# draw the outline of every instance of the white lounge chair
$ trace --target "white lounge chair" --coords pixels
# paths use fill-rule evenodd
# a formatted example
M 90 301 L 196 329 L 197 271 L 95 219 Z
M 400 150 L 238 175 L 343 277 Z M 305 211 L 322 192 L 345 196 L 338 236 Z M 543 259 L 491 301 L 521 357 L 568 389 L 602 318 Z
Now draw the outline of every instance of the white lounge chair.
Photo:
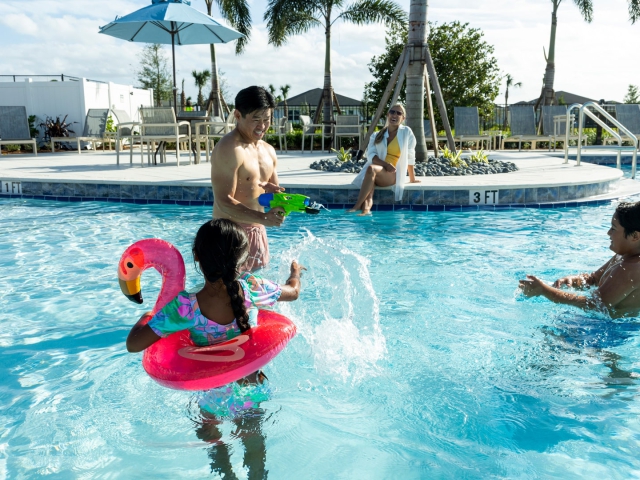
M 319 128 L 323 128 L 323 125 L 319 124 L 313 124 L 310 116 L 304 115 L 300 115 L 299 118 L 301 123 L 302 129 L 302 153 L 304 153 L 305 139 L 306 137 L 310 137 L 310 147 L 309 149 L 312 153 L 316 131 Z M 324 137 L 323 135 L 321 140 L 322 146 L 322 150 L 324 150 Z
M 84 125 L 83 134 L 79 136 L 67 137 L 50 137 L 52 154 L 55 152 L 54 146 L 55 142 L 68 142 L 75 140 L 79 155 L 81 152 L 81 142 L 83 141 L 92 143 L 93 150 L 96 150 L 96 142 L 104 142 L 106 134 L 106 125 L 110 110 L 108 109 L 89 109 L 86 116 Z
M 640 105 L 634 104 L 620 104 L 615 105 L 616 113 L 616 119 L 629 130 L 633 133 L 638 140 L 640 140 Z M 617 140 L 613 137 L 608 137 L 602 142 L 605 144 L 609 142 L 614 142 Z M 628 137 L 620 132 L 623 141 L 626 140 L 632 140 Z
M 214 139 L 223 137 L 228 131 L 227 123 L 220 117 L 216 116 L 210 121 L 197 122 L 192 124 L 192 133 L 197 151 L 197 159 L 199 159 L 201 155 L 201 145 L 205 143 L 205 160 L 210 162 L 214 144 Z
M 529 105 L 523 106 L 510 106 L 510 117 L 511 137 L 503 137 L 501 144 L 501 149 L 504 149 L 506 143 L 518 142 L 518 150 L 521 150 L 523 142 L 530 142 L 532 150 L 536 150 L 536 145 L 538 141 L 551 141 L 551 136 L 540 136 L 536 134 L 535 115 L 533 106 Z
M 460 148 L 462 148 L 462 142 L 473 142 L 479 146 L 486 142 L 490 147 L 492 138 L 491 136 L 481 134 L 479 126 L 479 118 L 478 107 L 454 107 L 454 119 L 455 131 L 454 142 L 460 142 Z
M 362 142 L 363 133 L 363 129 L 360 123 L 360 117 L 357 115 L 338 115 L 336 118 L 336 123 L 334 129 L 334 142 L 335 148 L 339 148 L 338 138 L 344 137 L 357 138 L 359 150 Z
M 140 142 L 147 145 L 148 164 L 152 163 L 150 149 L 155 147 L 156 142 L 160 144 L 159 149 L 161 156 L 161 161 L 166 159 L 166 155 L 165 148 L 166 142 L 176 142 L 176 152 L 177 164 L 179 167 L 180 151 L 180 142 L 189 142 L 191 138 L 191 125 L 189 121 L 185 121 L 177 122 L 175 113 L 172 107 L 140 107 Z M 191 150 L 189 147 L 189 164 L 192 164 L 192 157 Z M 180 129 L 182 125 L 186 126 L 186 132 L 182 133 Z M 155 153 L 154 155 L 154 164 L 155 162 Z
M 273 125 L 274 133 L 278 138 L 281 153 L 282 152 L 287 151 L 287 141 L 288 121 L 285 117 L 278 119 L 277 123 Z M 284 141 L 284 151 L 283 148 L 283 139 Z
M 25 106 L 0 106 L 0 145 L 17 144 L 28 144 L 32 145 L 34 155 L 37 155 L 37 143 L 36 139 L 31 137 L 27 114 Z

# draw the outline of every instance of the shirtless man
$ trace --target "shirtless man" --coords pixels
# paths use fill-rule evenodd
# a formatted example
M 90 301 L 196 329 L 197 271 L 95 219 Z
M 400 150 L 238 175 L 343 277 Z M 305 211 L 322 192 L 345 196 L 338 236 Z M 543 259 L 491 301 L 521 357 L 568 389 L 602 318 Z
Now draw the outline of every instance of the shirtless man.
M 616 254 L 595 272 L 568 276 L 557 280 L 551 287 L 532 275 L 527 275 L 528 280 L 520 280 L 519 286 L 527 297 L 542 296 L 556 303 L 568 304 L 587 309 L 598 309 L 607 308 L 612 317 L 635 316 L 640 315 L 640 202 L 619 204 L 612 218 L 611 227 L 608 232 L 611 242 L 609 248 Z M 581 289 L 596 286 L 593 296 L 576 295 L 560 289 L 565 286 Z
M 254 86 L 242 90 L 236 96 L 234 114 L 237 124 L 235 129 L 223 137 L 214 148 L 211 169 L 211 177 L 214 195 L 213 218 L 228 218 L 241 225 L 248 234 L 250 245 L 249 257 L 243 267 L 244 270 L 251 271 L 266 267 L 269 261 L 269 253 L 265 226 L 280 226 L 284 220 L 282 208 L 275 208 L 266 213 L 257 198 L 263 193 L 281 192 L 285 189 L 278 186 L 277 160 L 274 148 L 262 140 L 270 125 L 271 114 L 276 105 L 273 96 L 262 87 Z

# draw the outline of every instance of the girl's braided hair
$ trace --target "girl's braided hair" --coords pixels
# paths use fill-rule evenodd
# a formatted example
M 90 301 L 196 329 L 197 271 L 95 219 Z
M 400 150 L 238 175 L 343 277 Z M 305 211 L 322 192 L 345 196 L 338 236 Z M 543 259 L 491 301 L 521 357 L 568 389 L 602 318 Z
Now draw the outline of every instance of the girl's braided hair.
M 194 240 L 192 251 L 200 266 L 201 271 L 209 283 L 213 284 L 221 279 L 225 286 L 230 299 L 230 303 L 238 326 L 243 333 L 250 328 L 248 314 L 244 305 L 244 292 L 238 280 L 240 268 L 247 259 L 249 248 L 249 242 L 245 231 L 233 221 L 226 219 L 214 219 L 203 224 L 199 229 Z

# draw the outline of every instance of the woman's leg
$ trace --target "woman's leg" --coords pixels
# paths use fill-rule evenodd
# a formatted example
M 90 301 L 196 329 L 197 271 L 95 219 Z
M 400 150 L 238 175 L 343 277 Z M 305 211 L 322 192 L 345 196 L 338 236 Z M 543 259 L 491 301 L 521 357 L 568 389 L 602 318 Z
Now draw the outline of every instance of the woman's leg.
M 396 173 L 384 170 L 377 174 L 375 178 L 375 182 L 374 186 L 370 191 L 369 195 L 365 198 L 362 204 L 362 211 L 361 215 L 368 215 L 373 205 L 373 199 L 375 188 L 375 186 L 381 187 L 385 187 L 390 186 L 395 184 L 396 180 Z
M 375 188 L 376 182 L 376 177 L 385 171 L 383 167 L 379 165 L 370 164 L 367 169 L 359 194 L 358 198 L 355 204 L 348 212 L 354 212 L 362 208 L 362 205 L 366 198 L 371 194 Z

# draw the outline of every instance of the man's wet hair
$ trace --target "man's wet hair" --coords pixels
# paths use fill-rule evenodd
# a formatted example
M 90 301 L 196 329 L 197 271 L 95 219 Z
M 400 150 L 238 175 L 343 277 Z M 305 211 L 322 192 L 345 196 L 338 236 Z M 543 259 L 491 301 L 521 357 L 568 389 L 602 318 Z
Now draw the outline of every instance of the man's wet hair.
M 626 237 L 637 231 L 640 232 L 640 202 L 622 202 L 617 207 L 615 213 L 620 224 L 624 228 L 625 236 Z
M 243 117 L 252 112 L 269 108 L 274 109 L 276 106 L 274 96 L 264 88 L 259 86 L 250 86 L 238 92 L 235 98 L 235 109 L 238 110 Z

